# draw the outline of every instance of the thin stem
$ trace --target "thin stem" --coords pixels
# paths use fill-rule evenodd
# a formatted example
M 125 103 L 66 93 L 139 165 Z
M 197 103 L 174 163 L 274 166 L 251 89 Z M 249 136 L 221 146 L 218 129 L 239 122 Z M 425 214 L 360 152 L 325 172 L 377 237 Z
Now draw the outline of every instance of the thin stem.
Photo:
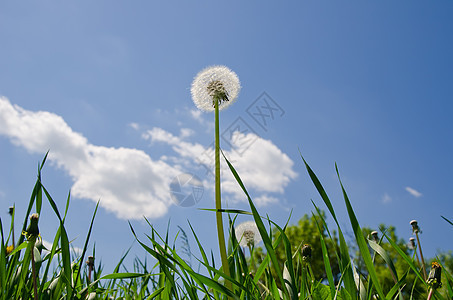
M 92 282 L 91 281 L 92 266 L 90 264 L 89 268 L 88 279 L 88 283 Z
M 435 289 L 431 288 L 428 295 L 427 300 L 430 300 L 432 297 L 434 290 Z
M 220 173 L 220 159 L 219 124 L 219 98 L 214 98 L 215 104 L 215 191 L 216 213 L 216 217 L 218 237 L 222 266 L 223 271 L 229 278 L 230 275 L 225 243 L 224 230 L 221 209 L 221 196 Z M 227 279 L 225 283 L 227 288 L 231 289 L 232 285 L 230 281 Z
M 427 274 L 426 272 L 424 258 L 422 253 L 421 244 L 420 244 L 418 232 L 417 231 L 415 232 L 418 246 L 420 254 L 422 265 L 423 272 L 425 281 L 427 280 Z
M 248 245 L 248 246 L 250 254 L 250 270 L 248 271 L 252 272 L 255 271 L 254 265 L 253 252 L 254 246 L 253 248 L 251 244 Z
M 36 271 L 34 255 L 34 246 L 36 238 L 32 240 L 31 255 L 32 273 L 33 280 L 34 298 L 36 300 L 38 300 L 37 284 L 36 277 Z
M 417 261 L 419 266 L 421 267 L 421 265 L 418 253 L 416 248 L 415 247 L 414 251 L 416 255 Z

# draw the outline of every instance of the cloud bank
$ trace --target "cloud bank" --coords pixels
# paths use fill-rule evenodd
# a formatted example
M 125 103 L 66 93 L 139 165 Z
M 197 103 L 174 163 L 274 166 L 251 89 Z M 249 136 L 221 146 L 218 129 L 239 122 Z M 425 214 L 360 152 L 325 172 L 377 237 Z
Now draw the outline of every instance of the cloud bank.
M 101 200 L 100 205 L 120 218 L 129 219 L 140 219 L 144 216 L 151 218 L 157 218 L 166 214 L 169 207 L 172 203 L 169 197 L 168 188 L 172 178 L 181 172 L 178 169 L 162 161 L 154 161 L 142 150 L 123 148 L 112 148 L 93 145 L 81 134 L 73 131 L 61 117 L 55 114 L 43 111 L 33 112 L 11 104 L 7 98 L 0 98 L 0 135 L 6 136 L 16 145 L 24 148 L 30 152 L 43 154 L 50 149 L 49 160 L 55 163 L 69 174 L 74 182 L 70 193 L 77 198 L 84 198 L 96 201 Z
M 249 191 L 253 191 L 253 200 L 258 206 L 262 206 L 278 202 L 277 195 L 283 194 L 285 188 L 289 182 L 297 177 L 297 173 L 293 171 L 293 161 L 275 145 L 270 141 L 262 138 L 252 133 L 245 134 L 238 131 L 234 131 L 229 142 L 231 149 L 224 149 L 223 152 L 228 159 L 234 166 Z M 204 147 L 197 143 L 190 143 L 160 128 L 154 128 L 144 133 L 143 138 L 152 142 L 161 142 L 171 146 L 174 152 L 180 156 L 190 160 L 194 167 L 205 168 L 207 172 L 213 171 L 214 167 L 213 155 L 214 151 L 214 147 Z M 223 159 L 221 163 L 222 175 L 222 191 L 234 202 L 247 201 L 242 190 L 229 170 Z M 214 186 L 210 184 L 207 186 Z
M 160 128 L 154 128 L 141 135 L 144 139 L 169 145 L 174 152 L 174 156 L 153 160 L 145 151 L 129 148 L 116 148 L 93 145 L 80 133 L 73 131 L 61 116 L 45 111 L 29 111 L 11 103 L 8 99 L 0 96 L 0 135 L 6 136 L 15 145 L 24 148 L 31 153 L 43 154 L 50 149 L 48 159 L 69 174 L 73 181 L 71 193 L 74 197 L 89 199 L 96 202 L 101 199 L 100 205 L 120 218 L 125 219 L 158 218 L 166 215 L 170 206 L 174 204 L 171 199 L 169 186 L 174 177 L 184 172 L 181 167 L 204 168 L 208 171 L 213 170 L 213 148 L 186 141 L 194 132 L 190 129 L 182 128 L 178 137 Z M 293 163 L 291 159 L 270 141 L 261 138 L 251 133 L 247 134 L 234 131 L 229 142 L 231 149 L 225 150 L 225 154 L 234 165 L 249 190 L 254 196 L 255 203 L 261 206 L 276 203 L 286 187 L 297 175 L 292 169 Z M 233 201 L 246 201 L 243 193 L 225 165 L 223 165 L 222 188 L 227 198 Z M 212 176 L 205 181 L 207 188 L 212 186 Z M 138 126 L 130 126 L 138 130 Z

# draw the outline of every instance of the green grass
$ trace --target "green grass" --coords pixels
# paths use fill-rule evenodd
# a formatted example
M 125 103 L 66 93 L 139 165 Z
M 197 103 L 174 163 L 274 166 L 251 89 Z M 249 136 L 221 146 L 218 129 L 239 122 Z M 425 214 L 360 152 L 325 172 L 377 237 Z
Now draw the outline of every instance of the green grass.
M 65 225 L 70 199 L 69 195 L 63 211 L 58 207 L 40 179 L 46 156 L 38 168 L 37 180 L 32 192 L 21 232 L 27 231 L 30 213 L 41 213 L 43 201 L 47 201 L 59 222 L 59 226 L 49 250 L 44 248 L 37 237 L 37 243 L 21 234 L 15 237 L 17 242 L 13 251 L 7 254 L 7 246 L 12 243 L 12 226 L 16 215 L 14 211 L 9 232 L 0 219 L 1 242 L 0 265 L 0 299 L 205 299 L 417 299 L 407 287 L 416 285 L 407 278 L 418 282 L 427 296 L 431 288 L 426 282 L 416 260 L 408 255 L 386 232 L 382 232 L 382 240 L 376 241 L 367 239 L 359 223 L 337 169 L 339 183 L 351 227 L 358 250 L 358 256 L 362 259 L 365 272 L 357 269 L 353 259 L 354 254 L 347 242 L 331 201 L 317 176 L 305 160 L 302 161 L 320 197 L 334 221 L 334 230 L 329 229 L 321 211 L 313 201 L 313 213 L 320 236 L 321 249 L 312 250 L 322 252 L 323 267 L 326 273 L 326 279 L 315 278 L 310 260 L 302 255 L 302 245 L 293 245 L 286 232 L 287 224 L 277 224 L 265 216 L 261 216 L 240 177 L 231 163 L 225 158 L 229 168 L 248 200 L 250 211 L 222 209 L 222 213 L 228 215 L 229 222 L 226 237 L 227 247 L 228 271 L 224 271 L 220 263 L 215 261 L 212 249 L 205 249 L 189 221 L 190 232 L 197 246 L 189 246 L 187 234 L 180 228 L 179 234 L 185 242 L 185 251 L 177 251 L 167 232 L 162 236 L 148 221 L 151 231 L 140 240 L 131 224 L 130 231 L 149 256 L 135 259 L 129 271 L 124 262 L 129 250 L 120 259 L 112 273 L 104 275 L 102 264 L 95 265 L 90 275 L 86 263 L 88 255 L 96 257 L 95 248 L 88 253 L 88 248 L 98 206 L 94 210 L 91 221 L 88 225 L 83 251 L 77 255 L 71 252 L 71 246 Z M 249 253 L 238 244 L 235 233 L 235 219 L 240 214 L 246 214 L 252 217 L 263 240 L 263 259 L 252 260 Z M 451 299 L 453 295 L 452 283 L 453 277 L 444 266 L 442 270 L 444 287 L 433 291 L 432 299 Z M 394 282 L 392 287 L 384 289 L 383 278 L 376 265 L 378 256 L 386 264 Z M 409 267 L 403 272 L 398 273 L 389 249 L 398 255 L 397 259 L 405 263 Z M 339 265 L 341 275 L 339 280 L 335 280 L 330 267 L 334 262 Z M 283 264 L 277 254 L 277 247 L 284 247 L 284 259 Z M 333 244 L 334 258 L 328 254 Z M 205 213 L 220 212 L 214 208 Z M 321 234 L 322 228 L 326 228 L 327 235 Z M 34 266 L 36 276 L 32 276 Z M 339 239 L 331 238 L 337 234 Z

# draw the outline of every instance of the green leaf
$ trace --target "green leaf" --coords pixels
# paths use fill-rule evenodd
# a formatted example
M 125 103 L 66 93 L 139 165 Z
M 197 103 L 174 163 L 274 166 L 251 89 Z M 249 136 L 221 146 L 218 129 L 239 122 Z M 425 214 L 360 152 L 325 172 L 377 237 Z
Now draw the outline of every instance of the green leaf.
M 378 280 L 377 274 L 373 264 L 369 250 L 361 229 L 350 202 L 346 192 L 340 178 L 339 171 L 336 165 L 336 170 L 343 194 L 347 209 L 353 231 L 361 254 L 374 285 L 376 291 L 383 300 L 385 297 L 382 288 Z
M 339 264 L 342 275 L 346 289 L 354 300 L 357 298 L 357 290 L 355 284 L 353 273 L 350 262 L 350 257 L 347 243 L 346 242 L 329 197 L 328 197 L 326 192 L 321 183 L 313 171 L 303 157 L 302 154 L 300 154 L 309 175 L 312 181 L 321 197 L 331 214 L 336 224 L 337 225 L 340 243 L 340 257 Z
M 312 295 L 313 299 L 314 300 L 330 300 L 334 298 L 332 296 L 331 298 L 330 288 L 327 286 L 320 283 L 318 283 L 315 287 Z M 337 299 L 339 299 L 338 296 Z
M 232 165 L 226 157 L 222 151 L 223 156 L 229 167 L 233 175 L 247 197 L 251 210 L 253 214 L 254 220 L 256 224 L 264 243 L 267 253 L 270 257 L 273 266 L 280 281 L 283 287 L 285 284 L 282 276 L 282 272 L 280 267 L 270 238 L 256 208 L 253 203 L 243 183 L 238 174 Z

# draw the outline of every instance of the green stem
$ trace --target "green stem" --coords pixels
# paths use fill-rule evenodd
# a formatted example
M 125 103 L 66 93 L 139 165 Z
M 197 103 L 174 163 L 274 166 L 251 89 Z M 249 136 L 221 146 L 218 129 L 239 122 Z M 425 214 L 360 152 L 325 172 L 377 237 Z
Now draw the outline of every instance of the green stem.
M 254 272 L 255 270 L 254 265 L 253 252 L 253 248 L 251 244 L 248 245 L 248 246 L 250 254 L 250 268 L 249 272 Z
M 33 284 L 34 296 L 34 300 L 38 300 L 37 284 L 36 273 L 35 261 L 34 254 L 34 247 L 36 239 L 37 238 L 33 238 L 31 242 L 31 256 L 32 272 Z
M 424 259 L 423 255 L 419 238 L 418 233 L 419 232 L 415 232 L 418 246 L 420 254 L 422 264 L 422 268 L 425 281 L 427 280 L 427 275 L 425 265 Z
M 221 197 L 220 174 L 220 162 L 219 121 L 219 98 L 214 98 L 215 104 L 215 190 L 216 214 L 217 229 L 221 259 L 223 272 L 230 278 L 230 275 L 226 250 L 224 231 L 221 209 Z M 225 284 L 227 288 L 231 289 L 232 286 L 230 281 L 226 280 Z

